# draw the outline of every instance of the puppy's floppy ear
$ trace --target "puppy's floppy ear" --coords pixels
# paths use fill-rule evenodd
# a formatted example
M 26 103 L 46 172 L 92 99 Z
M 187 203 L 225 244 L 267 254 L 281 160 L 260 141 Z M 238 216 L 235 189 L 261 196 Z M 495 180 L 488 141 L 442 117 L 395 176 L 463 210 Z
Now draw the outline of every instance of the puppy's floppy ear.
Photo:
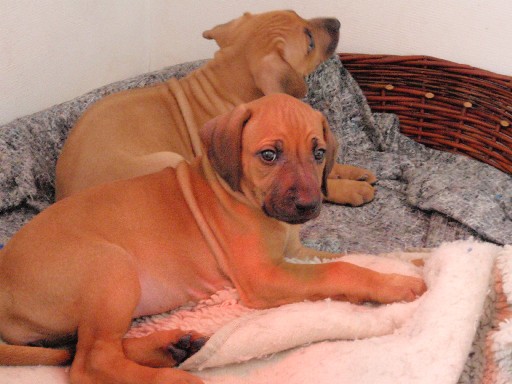
M 304 78 L 301 74 L 296 72 L 284 58 L 284 52 L 279 46 L 277 49 L 267 55 L 259 62 L 254 62 L 254 66 L 252 71 L 256 85 L 262 92 L 265 95 L 276 93 L 285 93 L 300 99 L 305 97 L 308 89 Z
M 209 40 L 215 40 L 219 47 L 223 48 L 232 44 L 232 43 L 238 36 L 237 30 L 239 26 L 249 19 L 252 15 L 246 11 L 242 16 L 227 23 L 221 24 L 216 26 L 209 30 L 203 32 L 202 36 Z
M 200 136 L 206 149 L 208 157 L 214 169 L 228 184 L 234 191 L 240 191 L 240 182 L 242 175 L 241 153 L 242 147 L 242 134 L 243 128 L 251 116 L 251 111 L 243 104 L 238 106 L 230 112 L 219 116 L 208 122 L 205 125 L 200 131 Z
M 322 184 L 321 189 L 324 196 L 328 196 L 327 183 L 328 176 L 332 170 L 336 160 L 338 148 L 338 143 L 335 136 L 333 134 L 325 117 L 322 114 L 322 123 L 323 127 L 324 139 L 326 142 L 326 155 L 325 166 L 323 171 L 322 180 Z

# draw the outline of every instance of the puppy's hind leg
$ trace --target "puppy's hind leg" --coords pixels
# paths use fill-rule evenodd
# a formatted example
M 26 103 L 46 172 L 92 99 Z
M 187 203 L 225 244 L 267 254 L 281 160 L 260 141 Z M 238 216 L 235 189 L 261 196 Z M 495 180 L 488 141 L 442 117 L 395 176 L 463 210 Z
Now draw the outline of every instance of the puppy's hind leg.
M 175 168 L 183 161 L 187 161 L 184 157 L 177 153 L 173 152 L 162 151 L 140 156 L 125 158 L 112 173 L 114 175 L 114 179 L 127 179 L 150 174 L 157 172 L 169 167 Z
M 126 264 L 116 263 L 115 268 L 108 268 L 108 275 L 103 279 L 94 279 L 94 286 L 91 285 L 89 291 L 84 293 L 83 305 L 81 309 L 81 320 L 78 326 L 78 341 L 76 355 L 71 367 L 70 376 L 71 384 L 198 384 L 203 383 L 200 379 L 186 372 L 171 368 L 154 368 L 143 366 L 127 358 L 123 349 L 123 336 L 129 328 L 134 311 L 140 296 L 140 287 L 136 271 Z
M 168 151 L 164 151 L 160 152 L 157 152 L 135 158 L 137 166 L 145 171 L 150 170 L 147 173 L 157 172 L 167 167 L 171 167 L 176 168 L 179 163 L 186 160 L 183 156 L 177 153 Z

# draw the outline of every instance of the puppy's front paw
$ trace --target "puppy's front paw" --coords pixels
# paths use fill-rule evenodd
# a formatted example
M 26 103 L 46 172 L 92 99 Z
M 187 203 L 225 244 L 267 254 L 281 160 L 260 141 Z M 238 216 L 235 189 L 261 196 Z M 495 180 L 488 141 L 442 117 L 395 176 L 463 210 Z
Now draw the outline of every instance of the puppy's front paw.
M 370 184 L 374 184 L 377 180 L 376 175 L 370 170 L 354 166 L 343 164 L 335 163 L 328 177 L 330 179 L 344 179 L 358 181 L 364 181 Z
M 334 203 L 355 206 L 359 206 L 374 200 L 375 191 L 374 187 L 368 183 L 363 181 L 359 181 L 342 179 L 327 179 L 327 187 L 328 195 L 326 196 L 326 200 Z
M 420 278 L 396 274 L 383 275 L 384 280 L 380 287 L 376 287 L 376 301 L 383 303 L 388 303 L 404 301 L 409 302 L 414 300 L 423 294 L 427 289 L 425 282 Z

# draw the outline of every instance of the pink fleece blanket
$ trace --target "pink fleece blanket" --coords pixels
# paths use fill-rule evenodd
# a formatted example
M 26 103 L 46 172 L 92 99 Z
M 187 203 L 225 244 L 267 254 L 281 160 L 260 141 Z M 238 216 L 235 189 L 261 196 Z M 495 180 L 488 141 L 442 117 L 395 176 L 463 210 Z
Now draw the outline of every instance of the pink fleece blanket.
M 424 275 L 429 291 L 414 302 L 380 306 L 356 305 L 328 300 L 291 304 L 268 310 L 251 310 L 240 304 L 235 290 L 227 289 L 196 305 L 191 305 L 170 313 L 136 321 L 127 337 L 137 337 L 161 329 L 192 329 L 212 336 L 203 349 L 182 364 L 181 368 L 189 370 L 203 378 L 208 383 L 280 384 L 325 383 L 408 383 L 445 384 L 458 382 L 471 349 L 479 321 L 484 312 L 484 301 L 495 285 L 492 278 L 496 258 L 502 270 L 512 267 L 512 246 L 502 247 L 468 240 L 445 244 L 427 253 L 416 254 L 402 253 L 380 256 L 346 256 L 350 261 L 381 271 Z M 489 336 L 489 364 L 481 373 L 492 382 L 509 375 L 510 358 L 506 354 L 511 333 L 504 320 L 496 332 Z M 67 383 L 66 368 L 30 367 L 22 368 L 0 367 L 0 383 L 28 383 L 59 384 Z M 425 267 L 420 269 L 403 260 L 424 257 Z M 506 278 L 500 286 L 511 290 L 510 275 L 501 273 Z

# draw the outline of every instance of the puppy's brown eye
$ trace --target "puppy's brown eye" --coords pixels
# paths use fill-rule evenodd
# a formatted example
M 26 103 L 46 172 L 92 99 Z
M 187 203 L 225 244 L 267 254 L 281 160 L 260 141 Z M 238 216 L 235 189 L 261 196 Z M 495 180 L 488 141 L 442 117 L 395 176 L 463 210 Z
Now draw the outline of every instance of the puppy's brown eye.
M 264 162 L 270 163 L 274 162 L 277 158 L 277 152 L 273 150 L 268 149 L 260 152 L 260 156 Z
M 325 149 L 317 148 L 319 149 L 315 149 L 313 152 L 314 157 L 317 162 L 322 162 L 325 157 L 325 153 L 326 153 Z
M 315 43 L 311 32 L 310 30 L 306 28 L 305 31 L 306 36 L 308 40 L 308 46 L 307 53 L 309 54 L 313 51 L 315 47 Z

